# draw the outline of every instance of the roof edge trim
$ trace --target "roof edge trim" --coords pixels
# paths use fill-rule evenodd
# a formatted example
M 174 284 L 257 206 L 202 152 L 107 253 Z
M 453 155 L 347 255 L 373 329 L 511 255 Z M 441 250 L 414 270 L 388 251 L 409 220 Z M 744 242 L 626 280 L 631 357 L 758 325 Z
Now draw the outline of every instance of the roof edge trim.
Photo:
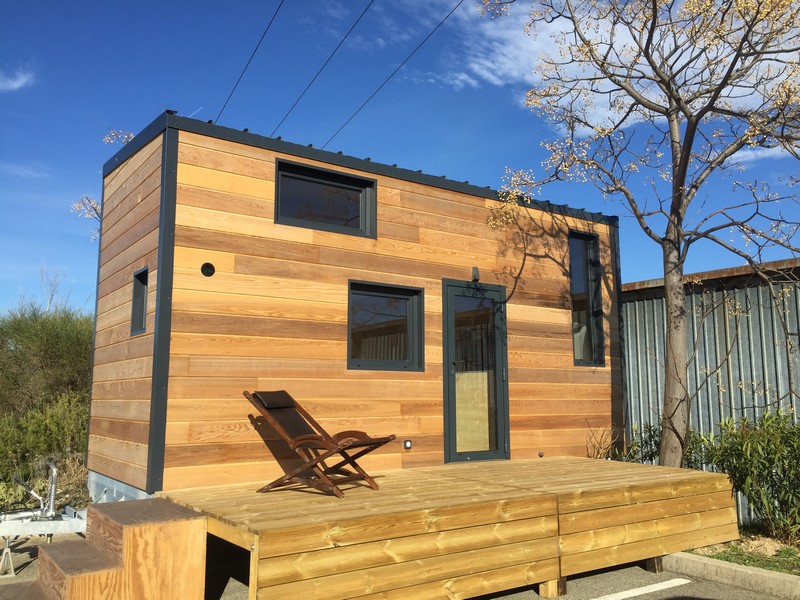
M 164 130 L 171 128 L 278 152 L 377 175 L 387 176 L 428 186 L 499 201 L 499 192 L 493 189 L 412 170 L 354 157 L 255 134 L 245 130 L 238 130 L 178 115 L 168 109 L 147 126 L 103 165 L 103 177 L 107 176 Z M 527 199 L 523 204 L 528 207 L 552 213 L 615 226 L 619 218 L 537 199 Z

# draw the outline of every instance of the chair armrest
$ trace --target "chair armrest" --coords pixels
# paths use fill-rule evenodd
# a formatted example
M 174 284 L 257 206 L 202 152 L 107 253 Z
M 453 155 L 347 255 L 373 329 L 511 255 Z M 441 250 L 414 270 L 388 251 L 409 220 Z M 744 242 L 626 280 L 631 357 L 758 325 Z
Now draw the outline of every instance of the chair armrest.
M 366 432 L 355 430 L 346 430 L 338 433 L 332 436 L 333 441 L 338 443 L 345 439 L 349 439 L 357 441 L 366 440 L 370 439 L 370 436 Z
M 290 445 L 293 449 L 299 447 L 321 448 L 329 450 L 337 447 L 338 445 L 316 434 L 306 434 L 292 439 Z

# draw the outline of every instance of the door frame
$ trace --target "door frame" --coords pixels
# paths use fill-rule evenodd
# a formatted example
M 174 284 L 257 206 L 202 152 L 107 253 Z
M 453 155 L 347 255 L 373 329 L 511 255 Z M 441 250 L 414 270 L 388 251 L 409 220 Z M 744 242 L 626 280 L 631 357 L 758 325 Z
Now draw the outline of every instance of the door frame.
M 507 333 L 506 322 L 506 290 L 504 286 L 477 282 L 443 279 L 442 284 L 443 309 L 442 313 L 443 325 L 442 332 L 444 447 L 444 463 L 464 461 L 510 459 L 510 431 L 508 389 Z M 454 296 L 471 296 L 489 298 L 495 302 L 494 328 L 495 340 L 495 385 L 498 446 L 497 450 L 465 452 L 458 452 L 456 448 L 456 420 L 454 348 L 455 341 L 454 312 L 453 300 Z

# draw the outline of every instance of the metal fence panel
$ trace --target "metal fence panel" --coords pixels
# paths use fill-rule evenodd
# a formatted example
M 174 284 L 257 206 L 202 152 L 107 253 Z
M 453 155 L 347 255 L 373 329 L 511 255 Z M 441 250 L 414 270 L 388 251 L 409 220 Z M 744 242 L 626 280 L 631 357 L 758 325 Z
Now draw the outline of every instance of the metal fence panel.
M 718 432 L 720 421 L 729 418 L 755 420 L 767 411 L 779 408 L 791 411 L 796 424 L 800 415 L 800 352 L 798 348 L 798 328 L 800 324 L 800 282 L 782 284 L 774 295 L 763 282 L 754 286 L 751 278 L 748 285 L 729 287 L 695 285 L 687 286 L 686 305 L 690 317 L 688 386 L 692 399 L 690 415 L 691 426 L 700 433 Z M 652 288 L 646 291 L 623 292 L 621 305 L 624 364 L 626 431 L 628 437 L 648 426 L 659 426 L 664 386 L 665 312 L 663 293 L 660 288 Z M 741 498 L 738 503 L 741 521 L 748 521 L 753 517 Z

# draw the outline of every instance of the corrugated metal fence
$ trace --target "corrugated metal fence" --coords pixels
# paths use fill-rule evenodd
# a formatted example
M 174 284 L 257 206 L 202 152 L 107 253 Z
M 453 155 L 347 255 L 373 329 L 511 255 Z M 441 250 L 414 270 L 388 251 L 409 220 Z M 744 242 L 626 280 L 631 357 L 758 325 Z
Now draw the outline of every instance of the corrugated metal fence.
M 709 273 L 686 286 L 686 306 L 691 319 L 689 384 L 692 397 L 691 426 L 700 433 L 716 432 L 721 421 L 729 417 L 755 419 L 766 411 L 779 407 L 793 411 L 796 424 L 800 415 L 800 347 L 798 336 L 800 325 L 800 284 L 795 276 L 784 278 L 784 282 L 770 289 L 761 279 L 737 270 Z M 648 425 L 659 426 L 664 380 L 665 317 L 663 287 L 634 284 L 623 288 L 621 311 L 623 333 L 626 423 L 627 435 Z

